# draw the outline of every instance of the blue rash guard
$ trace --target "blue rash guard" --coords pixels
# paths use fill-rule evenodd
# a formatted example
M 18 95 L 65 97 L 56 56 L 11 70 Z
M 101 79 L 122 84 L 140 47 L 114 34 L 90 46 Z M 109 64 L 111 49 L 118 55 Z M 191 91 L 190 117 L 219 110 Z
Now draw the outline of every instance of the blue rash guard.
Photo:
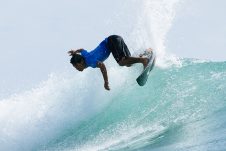
M 110 51 L 107 47 L 107 38 L 101 42 L 95 49 L 90 52 L 86 51 L 88 50 L 83 50 L 82 49 L 81 54 L 84 58 L 87 66 L 88 67 L 96 68 L 97 67 L 97 63 L 100 61 L 101 62 L 105 61 L 109 56 L 111 52 Z

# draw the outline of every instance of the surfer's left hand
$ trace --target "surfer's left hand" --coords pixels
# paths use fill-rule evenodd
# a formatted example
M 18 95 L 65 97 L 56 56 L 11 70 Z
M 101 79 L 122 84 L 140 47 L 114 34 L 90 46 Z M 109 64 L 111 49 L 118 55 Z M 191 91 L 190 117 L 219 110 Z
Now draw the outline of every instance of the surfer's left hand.
M 106 82 L 105 81 L 104 86 L 106 90 L 110 90 L 110 88 L 108 82 Z

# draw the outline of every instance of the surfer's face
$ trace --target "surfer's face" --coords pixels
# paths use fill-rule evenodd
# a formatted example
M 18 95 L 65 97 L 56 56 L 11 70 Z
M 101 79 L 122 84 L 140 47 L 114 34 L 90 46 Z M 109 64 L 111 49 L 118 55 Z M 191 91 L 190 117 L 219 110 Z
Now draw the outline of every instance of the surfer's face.
M 83 71 L 85 69 L 85 65 L 82 63 L 77 63 L 72 65 L 79 71 Z

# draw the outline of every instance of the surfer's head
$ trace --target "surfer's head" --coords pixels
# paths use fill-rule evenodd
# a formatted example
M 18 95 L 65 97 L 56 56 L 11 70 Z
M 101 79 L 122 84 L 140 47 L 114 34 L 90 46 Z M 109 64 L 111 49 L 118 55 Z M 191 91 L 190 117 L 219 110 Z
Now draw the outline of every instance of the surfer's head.
M 74 53 L 76 54 L 73 54 L 71 59 L 70 62 L 78 71 L 83 71 L 86 67 L 85 61 L 83 57 L 81 55 Z

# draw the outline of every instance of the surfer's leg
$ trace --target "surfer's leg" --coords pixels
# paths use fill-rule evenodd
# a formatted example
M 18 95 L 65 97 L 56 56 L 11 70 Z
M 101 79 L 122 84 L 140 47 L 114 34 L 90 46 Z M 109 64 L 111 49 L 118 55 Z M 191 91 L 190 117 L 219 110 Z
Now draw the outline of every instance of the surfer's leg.
M 124 59 L 122 58 L 126 58 L 131 56 L 130 52 L 122 37 L 121 37 L 117 35 L 111 35 L 113 36 L 109 36 L 108 39 L 108 45 L 107 45 L 109 49 L 112 53 L 112 54 L 117 62 L 118 63 L 120 63 L 118 62 Z
M 129 50 L 122 37 L 121 37 L 117 35 L 113 35 L 108 37 L 108 47 L 111 51 L 115 59 L 120 66 L 125 66 L 130 67 L 132 64 L 137 63 L 142 63 L 145 69 L 148 63 L 148 59 L 147 58 L 137 57 L 132 57 Z
M 117 63 L 121 66 L 131 66 L 133 64 L 138 63 L 142 63 L 144 67 L 145 68 L 148 64 L 148 58 L 134 57 L 126 57 L 124 58 Z

